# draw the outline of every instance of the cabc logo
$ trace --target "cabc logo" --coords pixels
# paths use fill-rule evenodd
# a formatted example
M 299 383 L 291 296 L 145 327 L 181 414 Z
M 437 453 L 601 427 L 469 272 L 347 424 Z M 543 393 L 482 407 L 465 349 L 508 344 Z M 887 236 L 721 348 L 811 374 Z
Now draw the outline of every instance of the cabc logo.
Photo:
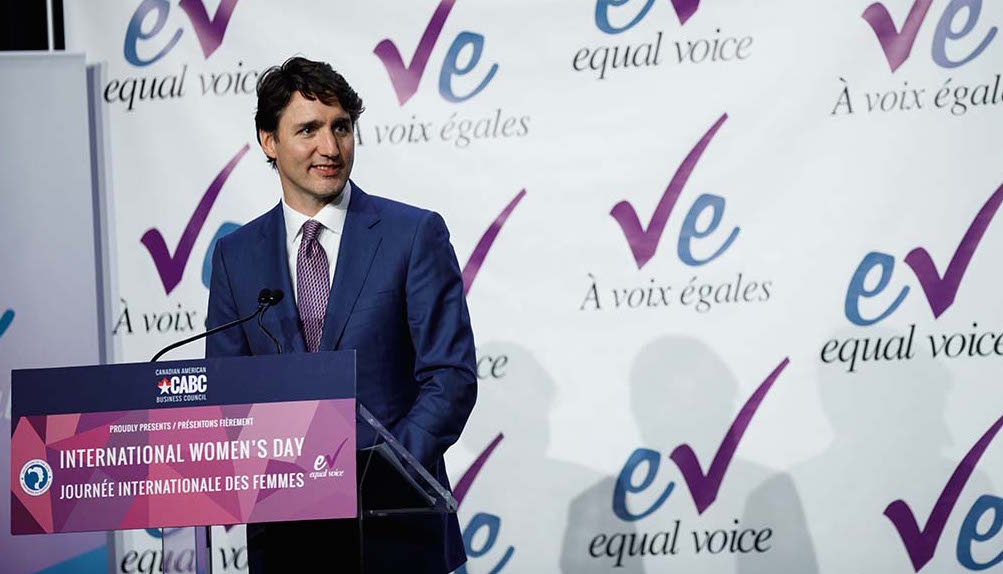
M 155 387 L 160 390 L 156 397 L 156 403 L 192 402 L 197 401 L 205 401 L 207 397 L 208 380 L 205 366 L 200 366 L 176 368 L 158 369 L 154 373 L 159 378 Z
M 374 54 L 380 59 L 386 69 L 400 105 L 404 105 L 416 92 L 433 50 L 456 0 L 441 0 L 424 30 L 410 64 L 406 66 L 396 44 L 389 38 L 380 41 L 374 50 Z M 498 63 L 493 64 L 483 76 L 477 86 L 465 93 L 457 93 L 453 85 L 453 79 L 474 72 L 480 61 L 484 48 L 485 39 L 483 35 L 468 31 L 463 31 L 455 37 L 447 52 L 439 76 L 438 84 L 440 95 L 448 101 L 456 103 L 470 99 L 482 91 L 492 80 L 498 69 Z M 464 66 L 459 63 L 460 54 L 468 45 L 472 51 L 469 60 Z
M 942 13 L 936 26 L 931 52 L 932 59 L 938 66 L 949 69 L 963 66 L 980 56 L 993 41 L 997 33 L 995 25 L 989 29 L 975 48 L 965 56 L 955 59 L 948 55 L 948 43 L 961 41 L 976 33 L 975 29 L 980 19 L 983 0 L 951 0 Z M 896 71 L 910 56 L 920 29 L 928 16 L 933 0 L 915 0 L 907 16 L 901 29 L 897 30 L 888 9 L 880 2 L 876 2 L 868 7 L 862 16 L 874 32 L 892 72 Z M 954 26 L 955 20 L 964 13 L 961 27 Z
M 46 461 L 39 459 L 32 459 L 23 466 L 20 472 L 20 485 L 25 493 L 32 496 L 40 496 L 46 493 L 49 489 L 52 483 L 52 470 Z
M 183 35 L 183 29 L 178 28 L 167 42 L 154 56 L 145 59 L 139 55 L 138 46 L 141 41 L 151 41 L 163 31 L 170 9 L 170 2 L 166 0 L 144 0 L 137 8 L 130 21 L 126 32 L 123 51 L 125 59 L 134 66 L 139 67 L 147 66 L 161 59 L 174 48 Z M 221 0 L 214 16 L 210 20 L 202 0 L 181 0 L 179 6 L 188 16 L 205 58 L 208 59 L 222 43 L 228 24 L 238 0 Z M 144 32 L 143 23 L 153 17 L 153 25 Z
M 169 379 L 165 376 L 156 384 L 160 390 L 160 394 L 172 394 L 170 395 L 204 393 L 207 391 L 207 376 L 203 374 L 201 375 L 190 375 L 174 376 Z

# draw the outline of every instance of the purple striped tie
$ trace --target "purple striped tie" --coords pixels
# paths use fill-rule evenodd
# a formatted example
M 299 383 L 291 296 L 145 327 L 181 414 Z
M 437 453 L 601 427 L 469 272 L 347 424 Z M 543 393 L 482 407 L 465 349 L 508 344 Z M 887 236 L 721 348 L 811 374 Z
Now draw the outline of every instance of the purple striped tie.
M 324 320 L 330 288 L 329 283 L 329 265 L 326 253 L 317 238 L 322 224 L 312 219 L 304 223 L 302 229 L 302 237 L 297 256 L 297 304 L 307 348 L 309 352 L 316 352 L 320 345 Z

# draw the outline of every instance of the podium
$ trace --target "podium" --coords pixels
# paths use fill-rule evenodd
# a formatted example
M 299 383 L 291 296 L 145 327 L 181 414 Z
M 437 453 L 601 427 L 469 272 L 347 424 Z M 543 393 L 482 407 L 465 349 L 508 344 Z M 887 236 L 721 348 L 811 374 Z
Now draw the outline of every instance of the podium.
M 209 526 L 322 519 L 353 519 L 359 521 L 363 542 L 365 518 L 409 514 L 454 513 L 458 502 L 395 438 L 366 407 L 356 401 L 355 351 L 329 352 L 12 371 L 11 527 L 13 535 L 123 529 L 186 528 L 162 539 L 164 554 L 193 551 L 198 572 L 211 572 Z

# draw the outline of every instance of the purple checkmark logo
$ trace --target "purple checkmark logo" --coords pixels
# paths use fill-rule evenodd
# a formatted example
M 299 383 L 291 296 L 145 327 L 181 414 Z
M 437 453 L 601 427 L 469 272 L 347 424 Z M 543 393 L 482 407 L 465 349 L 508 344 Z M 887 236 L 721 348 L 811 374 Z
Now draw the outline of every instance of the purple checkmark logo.
M 934 505 L 932 512 L 924 528 L 920 530 L 916 519 L 909 505 L 901 499 L 894 501 L 886 507 L 884 514 L 892 523 L 898 532 L 916 572 L 923 568 L 932 558 L 951 512 L 955 506 L 965 485 L 969 479 L 984 452 L 1003 425 L 1002 416 L 985 433 L 966 455 L 951 476 Z
M 222 0 L 217 7 L 214 17 L 210 20 L 202 0 L 181 0 L 179 5 L 181 9 L 185 11 L 191 21 L 205 58 L 209 57 L 221 44 L 231 17 L 238 0 Z
M 705 474 L 691 447 L 685 443 L 674 449 L 669 458 L 677 465 L 688 487 L 699 515 L 703 513 L 716 499 L 725 475 L 740 442 L 751 420 L 765 396 L 777 378 L 789 363 L 789 358 L 785 358 L 761 384 L 744 405 L 728 430 L 711 463 L 709 471 Z
M 149 252 L 167 294 L 171 293 L 181 280 L 185 266 L 190 256 L 197 237 L 203 226 L 213 205 L 230 174 L 249 149 L 249 144 L 245 144 L 223 168 L 209 186 L 188 222 L 173 255 L 169 252 L 162 234 L 155 228 L 148 229 L 141 238 L 141 242 Z
M 15 314 L 13 309 L 7 309 L 0 317 L 0 338 L 4 335 L 11 325 L 14 319 Z
M 329 468 L 333 469 L 336 462 L 348 439 L 347 440 L 347 436 L 340 444 L 336 450 L 332 455 L 323 455 L 323 460 L 326 466 L 323 468 Z
M 459 505 L 462 502 L 477 476 L 481 471 L 491 454 L 503 439 L 503 433 L 499 433 L 484 450 L 474 461 L 465 473 L 461 477 L 453 490 L 454 497 Z
M 612 208 L 610 214 L 620 225 L 639 270 L 653 257 L 666 226 L 668 219 L 691 173 L 710 142 L 729 116 L 724 113 L 700 140 L 680 165 L 664 192 L 652 216 L 647 229 L 643 229 L 634 207 L 627 201 L 621 201 Z
M 699 7 L 700 0 L 670 0 L 673 6 L 681 25 L 685 25 L 689 18 L 693 16 Z
M 922 247 L 915 248 L 906 256 L 905 261 L 913 270 L 922 287 L 936 319 L 954 303 L 961 282 L 975 252 L 983 237 L 988 226 L 993 219 L 1003 199 L 1003 185 L 986 201 L 977 214 L 963 237 L 952 258 L 943 277 L 940 276 L 928 252 Z
M 436 9 L 426 27 L 420 39 L 416 50 L 409 65 L 405 66 L 397 46 L 389 39 L 380 40 L 373 53 L 380 59 L 386 69 L 401 106 L 410 99 L 417 90 L 433 48 L 441 32 L 447 18 L 456 0 L 442 0 Z
M 891 16 L 885 6 L 880 2 L 873 3 L 865 10 L 862 16 L 872 28 L 883 50 L 892 72 L 894 72 L 908 59 L 920 28 L 925 19 L 933 0 L 915 0 L 913 5 L 900 32 L 896 28 Z
M 468 293 L 486 257 L 503 225 L 518 204 L 527 193 L 523 188 L 495 219 L 484 233 L 475 247 L 468 261 L 464 267 L 462 273 L 464 288 L 464 296 Z

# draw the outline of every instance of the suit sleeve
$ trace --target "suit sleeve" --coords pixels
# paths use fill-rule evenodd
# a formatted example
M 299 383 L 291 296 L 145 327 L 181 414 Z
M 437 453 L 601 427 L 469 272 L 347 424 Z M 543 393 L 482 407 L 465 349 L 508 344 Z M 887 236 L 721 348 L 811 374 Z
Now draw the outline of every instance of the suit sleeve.
M 394 434 L 411 453 L 430 470 L 448 447 L 456 442 L 472 410 L 476 397 L 475 347 L 464 292 L 462 278 L 445 223 L 438 214 L 429 212 L 419 224 L 409 260 L 406 283 L 407 318 L 415 354 L 414 378 L 420 386 L 415 402 L 407 415 L 394 426 Z
M 216 244 L 212 257 L 212 263 L 207 320 L 207 330 L 235 320 L 239 318 L 231 286 L 230 279 L 224 260 L 224 243 L 222 238 Z M 247 356 L 251 355 L 250 347 L 241 328 L 232 328 L 209 336 L 206 341 L 205 358 L 240 356 Z

